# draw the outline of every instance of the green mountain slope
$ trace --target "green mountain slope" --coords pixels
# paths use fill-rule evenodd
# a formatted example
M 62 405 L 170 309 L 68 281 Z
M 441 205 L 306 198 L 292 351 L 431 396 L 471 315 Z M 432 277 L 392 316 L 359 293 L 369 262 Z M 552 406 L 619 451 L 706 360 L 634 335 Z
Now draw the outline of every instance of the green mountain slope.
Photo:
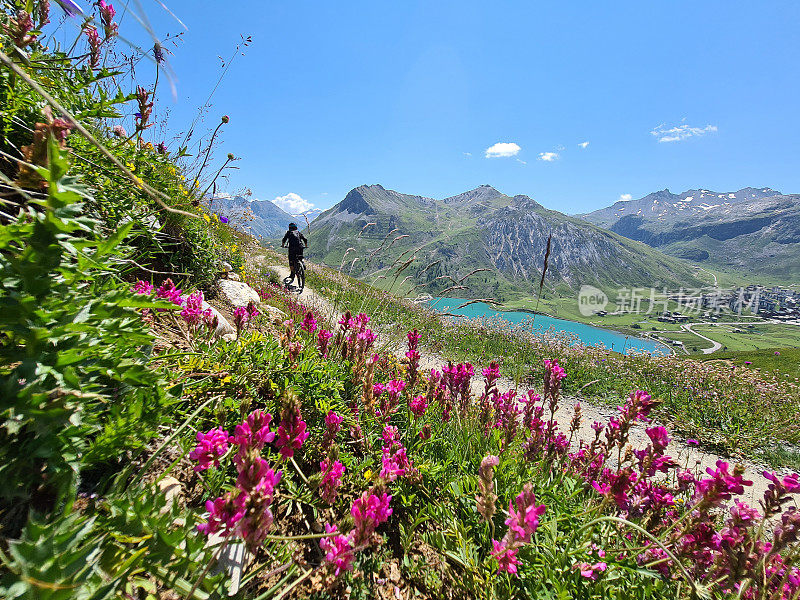
M 316 218 L 311 229 L 309 256 L 330 265 L 339 266 L 359 277 L 390 275 L 393 265 L 397 267 L 414 258 L 399 277 L 409 277 L 428 293 L 441 293 L 455 283 L 448 277 L 458 280 L 474 269 L 488 269 L 469 278 L 469 289 L 447 292 L 464 296 L 492 295 L 501 299 L 533 293 L 539 284 L 548 236 L 553 235 L 546 282 L 548 289 L 559 294 L 572 294 L 583 285 L 593 285 L 607 290 L 627 286 L 666 286 L 672 288 L 699 284 L 695 269 L 688 263 L 662 254 L 642 244 L 556 211 L 548 210 L 527 196 L 508 196 L 487 185 L 443 200 L 403 194 L 373 184 L 352 189 L 342 201 Z

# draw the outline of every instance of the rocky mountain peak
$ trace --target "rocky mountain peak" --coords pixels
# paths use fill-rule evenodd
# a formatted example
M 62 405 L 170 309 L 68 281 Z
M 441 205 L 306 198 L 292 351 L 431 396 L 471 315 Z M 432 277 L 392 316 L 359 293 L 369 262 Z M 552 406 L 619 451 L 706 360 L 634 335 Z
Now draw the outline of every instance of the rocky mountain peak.
M 485 184 L 476 188 L 460 194 L 446 198 L 442 201 L 447 204 L 469 205 L 488 201 L 504 195 L 496 189 L 490 185 Z

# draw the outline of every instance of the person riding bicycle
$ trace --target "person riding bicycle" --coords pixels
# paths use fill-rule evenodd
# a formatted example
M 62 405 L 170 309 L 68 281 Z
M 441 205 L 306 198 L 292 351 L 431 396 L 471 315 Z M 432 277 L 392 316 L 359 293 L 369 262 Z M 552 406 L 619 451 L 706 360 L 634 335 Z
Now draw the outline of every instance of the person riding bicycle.
M 295 277 L 297 263 L 303 259 L 303 250 L 308 247 L 308 241 L 299 230 L 295 223 L 290 223 L 287 231 L 282 240 L 282 248 L 288 247 L 288 258 L 290 269 L 290 274 L 287 283 L 291 283 Z

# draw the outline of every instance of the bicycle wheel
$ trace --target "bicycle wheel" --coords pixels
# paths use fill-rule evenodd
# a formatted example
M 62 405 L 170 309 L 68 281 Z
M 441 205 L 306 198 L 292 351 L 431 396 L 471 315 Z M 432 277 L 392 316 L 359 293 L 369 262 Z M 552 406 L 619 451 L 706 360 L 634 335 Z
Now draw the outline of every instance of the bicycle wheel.
M 304 263 L 301 259 L 296 266 L 296 272 L 298 287 L 298 291 L 301 292 L 303 291 L 305 283 L 305 267 Z

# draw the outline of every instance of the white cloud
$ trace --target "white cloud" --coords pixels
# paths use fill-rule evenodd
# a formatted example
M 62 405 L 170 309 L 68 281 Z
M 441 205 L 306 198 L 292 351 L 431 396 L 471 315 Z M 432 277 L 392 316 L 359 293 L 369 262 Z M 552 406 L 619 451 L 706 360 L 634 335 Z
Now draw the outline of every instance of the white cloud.
M 665 124 L 661 124 L 649 132 L 658 139 L 658 142 L 671 142 L 682 141 L 691 137 L 702 136 L 708 133 L 716 132 L 718 130 L 717 126 L 708 124 L 704 127 L 693 127 L 685 124 L 669 127 Z
M 580 148 L 585 149 L 588 147 L 589 143 L 589 141 L 585 141 L 578 144 L 578 145 Z
M 290 214 L 297 214 L 305 212 L 314 207 L 313 203 L 307 201 L 297 194 L 291 192 L 283 196 L 278 196 L 272 202 L 285 211 Z
M 632 199 L 632 194 L 626 193 L 628 194 L 621 194 L 619 197 L 618 201 L 622 201 L 624 202 L 631 201 Z
M 516 161 L 523 165 L 527 165 L 527 162 L 518 158 L 517 157 Z
M 516 155 L 520 152 L 521 148 L 518 144 L 511 142 L 498 142 L 485 150 L 485 157 L 489 158 L 498 157 L 512 157 Z
M 542 161 L 549 162 L 553 162 L 559 158 L 559 154 L 556 152 L 543 152 L 539 154 L 538 159 Z
M 466 157 L 471 157 L 472 155 L 472 153 L 468 152 L 463 152 L 463 155 Z

